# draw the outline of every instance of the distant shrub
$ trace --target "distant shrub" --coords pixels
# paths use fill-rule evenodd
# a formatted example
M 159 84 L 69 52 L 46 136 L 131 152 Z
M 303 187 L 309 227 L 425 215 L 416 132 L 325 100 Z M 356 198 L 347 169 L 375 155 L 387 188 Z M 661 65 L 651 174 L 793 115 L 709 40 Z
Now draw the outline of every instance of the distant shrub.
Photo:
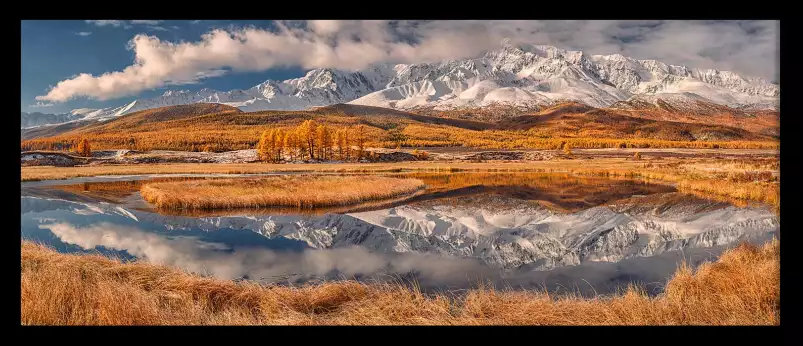
M 419 151 L 418 149 L 414 149 L 412 153 L 417 159 L 422 160 L 428 160 L 429 158 L 429 153 L 425 151 Z

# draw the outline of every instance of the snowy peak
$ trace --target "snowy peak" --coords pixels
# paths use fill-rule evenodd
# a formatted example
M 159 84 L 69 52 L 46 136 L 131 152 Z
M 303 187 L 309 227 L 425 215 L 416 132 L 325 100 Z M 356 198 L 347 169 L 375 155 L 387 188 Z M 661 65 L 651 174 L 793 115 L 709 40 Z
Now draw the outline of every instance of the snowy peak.
M 48 114 L 37 112 L 28 113 L 26 112 L 21 112 L 21 128 L 25 128 L 51 124 L 63 123 L 82 118 L 80 114 L 69 113 L 65 114 Z
M 668 64 L 655 60 L 639 60 L 619 54 L 593 55 L 546 45 L 512 45 L 506 40 L 501 48 L 487 52 L 479 58 L 414 64 L 378 64 L 362 71 L 348 71 L 326 68 L 310 70 L 302 77 L 282 81 L 268 80 L 246 90 L 217 91 L 212 89 L 190 90 L 170 90 L 155 98 L 137 100 L 123 106 L 97 110 L 79 109 L 73 111 L 72 116 L 100 120 L 151 108 L 196 103 L 219 103 L 240 108 L 244 111 L 279 110 L 297 110 L 342 103 L 402 109 L 420 108 L 447 109 L 501 105 L 520 107 L 543 106 L 565 101 L 581 102 L 593 107 L 610 107 L 615 104 L 621 106 L 629 101 L 631 106 L 645 102 L 654 104 L 657 99 L 693 106 L 698 103 L 714 104 L 739 109 L 778 109 L 780 87 L 761 78 L 745 76 L 734 72 L 692 68 Z
M 693 69 L 683 66 L 670 65 L 654 60 L 638 60 L 618 54 L 589 56 L 580 51 L 571 51 L 543 45 L 515 46 L 507 44 L 502 48 L 487 53 L 479 59 L 403 66 L 389 87 L 417 88 L 422 81 L 444 82 L 440 90 L 429 92 L 430 97 L 391 90 L 382 90 L 351 103 L 398 108 L 413 108 L 423 106 L 433 106 L 437 109 L 487 106 L 496 102 L 517 105 L 532 103 L 542 104 L 563 101 L 577 101 L 596 107 L 607 107 L 617 102 L 624 101 L 638 95 L 657 95 L 690 94 L 712 103 L 737 108 L 754 106 L 775 108 L 780 91 L 779 86 L 758 78 L 744 76 L 728 71 Z M 483 85 L 484 92 L 465 94 L 466 91 L 479 84 Z M 467 95 L 478 95 L 473 99 L 467 99 Z M 491 85 L 497 90 L 488 90 Z

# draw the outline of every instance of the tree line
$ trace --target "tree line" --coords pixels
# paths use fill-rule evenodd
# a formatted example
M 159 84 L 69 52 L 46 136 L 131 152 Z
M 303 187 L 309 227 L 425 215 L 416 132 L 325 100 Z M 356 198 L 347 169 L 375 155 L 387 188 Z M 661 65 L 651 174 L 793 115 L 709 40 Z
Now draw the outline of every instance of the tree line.
M 286 160 L 292 161 L 299 160 L 327 160 L 358 161 L 364 157 L 367 139 L 366 134 L 366 129 L 364 125 L 358 125 L 346 128 L 333 128 L 323 124 L 319 124 L 312 120 L 307 120 L 298 126 L 290 130 L 272 129 L 263 132 L 257 145 L 257 153 L 261 160 L 274 163 Z

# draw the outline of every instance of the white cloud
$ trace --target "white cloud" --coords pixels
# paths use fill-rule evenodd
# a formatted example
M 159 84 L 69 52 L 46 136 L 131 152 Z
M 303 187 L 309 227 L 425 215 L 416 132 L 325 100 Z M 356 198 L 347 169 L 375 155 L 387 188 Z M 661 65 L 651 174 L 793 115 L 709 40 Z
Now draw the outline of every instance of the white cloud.
M 127 29 L 133 28 L 133 25 L 143 25 L 153 27 L 158 27 L 157 25 L 165 21 L 161 20 L 132 20 L 128 21 L 120 20 L 87 20 L 84 22 L 91 24 L 101 27 L 107 26 L 116 27 L 121 27 Z M 167 29 L 161 28 L 165 30 Z
M 671 64 L 687 65 L 691 67 L 723 69 L 773 79 L 778 75 L 778 21 L 680 22 L 674 21 L 408 21 L 317 21 L 281 23 L 272 31 L 255 28 L 213 30 L 205 34 L 196 42 L 169 42 L 143 34 L 136 35 L 128 44 L 135 54 L 134 63 L 122 70 L 96 76 L 84 73 L 60 82 L 45 95 L 36 99 L 60 102 L 83 96 L 103 100 L 133 95 L 143 91 L 174 83 L 196 82 L 210 72 L 226 68 L 242 72 L 260 71 L 281 66 L 296 66 L 306 69 L 320 68 L 361 69 L 378 62 L 407 63 L 474 57 L 490 49 L 498 48 L 502 39 L 509 38 L 512 43 L 547 44 L 567 49 L 579 49 L 591 54 L 621 54 L 641 59 L 656 59 Z
M 193 20 L 188 23 L 192 24 L 197 24 L 201 22 L 201 20 Z
M 157 25 L 163 22 L 163 20 L 131 20 L 130 23 L 133 24 L 153 25 Z
M 29 106 L 31 108 L 36 108 L 51 107 L 55 105 L 55 104 L 47 102 L 41 102 L 41 101 Z
M 125 21 L 119 20 L 86 20 L 85 22 L 89 24 L 93 24 L 100 27 L 106 26 L 121 27 L 126 27 L 128 26 Z
M 88 36 L 92 34 L 92 32 L 77 32 L 76 35 L 81 36 Z
M 149 30 L 158 31 L 170 31 L 170 30 L 164 27 L 158 26 L 149 26 L 148 28 Z

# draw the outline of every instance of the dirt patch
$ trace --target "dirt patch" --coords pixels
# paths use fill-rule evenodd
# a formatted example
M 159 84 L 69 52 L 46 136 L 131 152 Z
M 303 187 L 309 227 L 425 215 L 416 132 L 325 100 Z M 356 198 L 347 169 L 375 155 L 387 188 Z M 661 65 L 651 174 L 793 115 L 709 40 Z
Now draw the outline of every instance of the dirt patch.
M 74 156 L 68 154 L 57 152 L 30 151 L 21 153 L 21 166 L 53 166 L 64 167 L 73 166 L 81 164 L 85 164 L 91 159 Z

